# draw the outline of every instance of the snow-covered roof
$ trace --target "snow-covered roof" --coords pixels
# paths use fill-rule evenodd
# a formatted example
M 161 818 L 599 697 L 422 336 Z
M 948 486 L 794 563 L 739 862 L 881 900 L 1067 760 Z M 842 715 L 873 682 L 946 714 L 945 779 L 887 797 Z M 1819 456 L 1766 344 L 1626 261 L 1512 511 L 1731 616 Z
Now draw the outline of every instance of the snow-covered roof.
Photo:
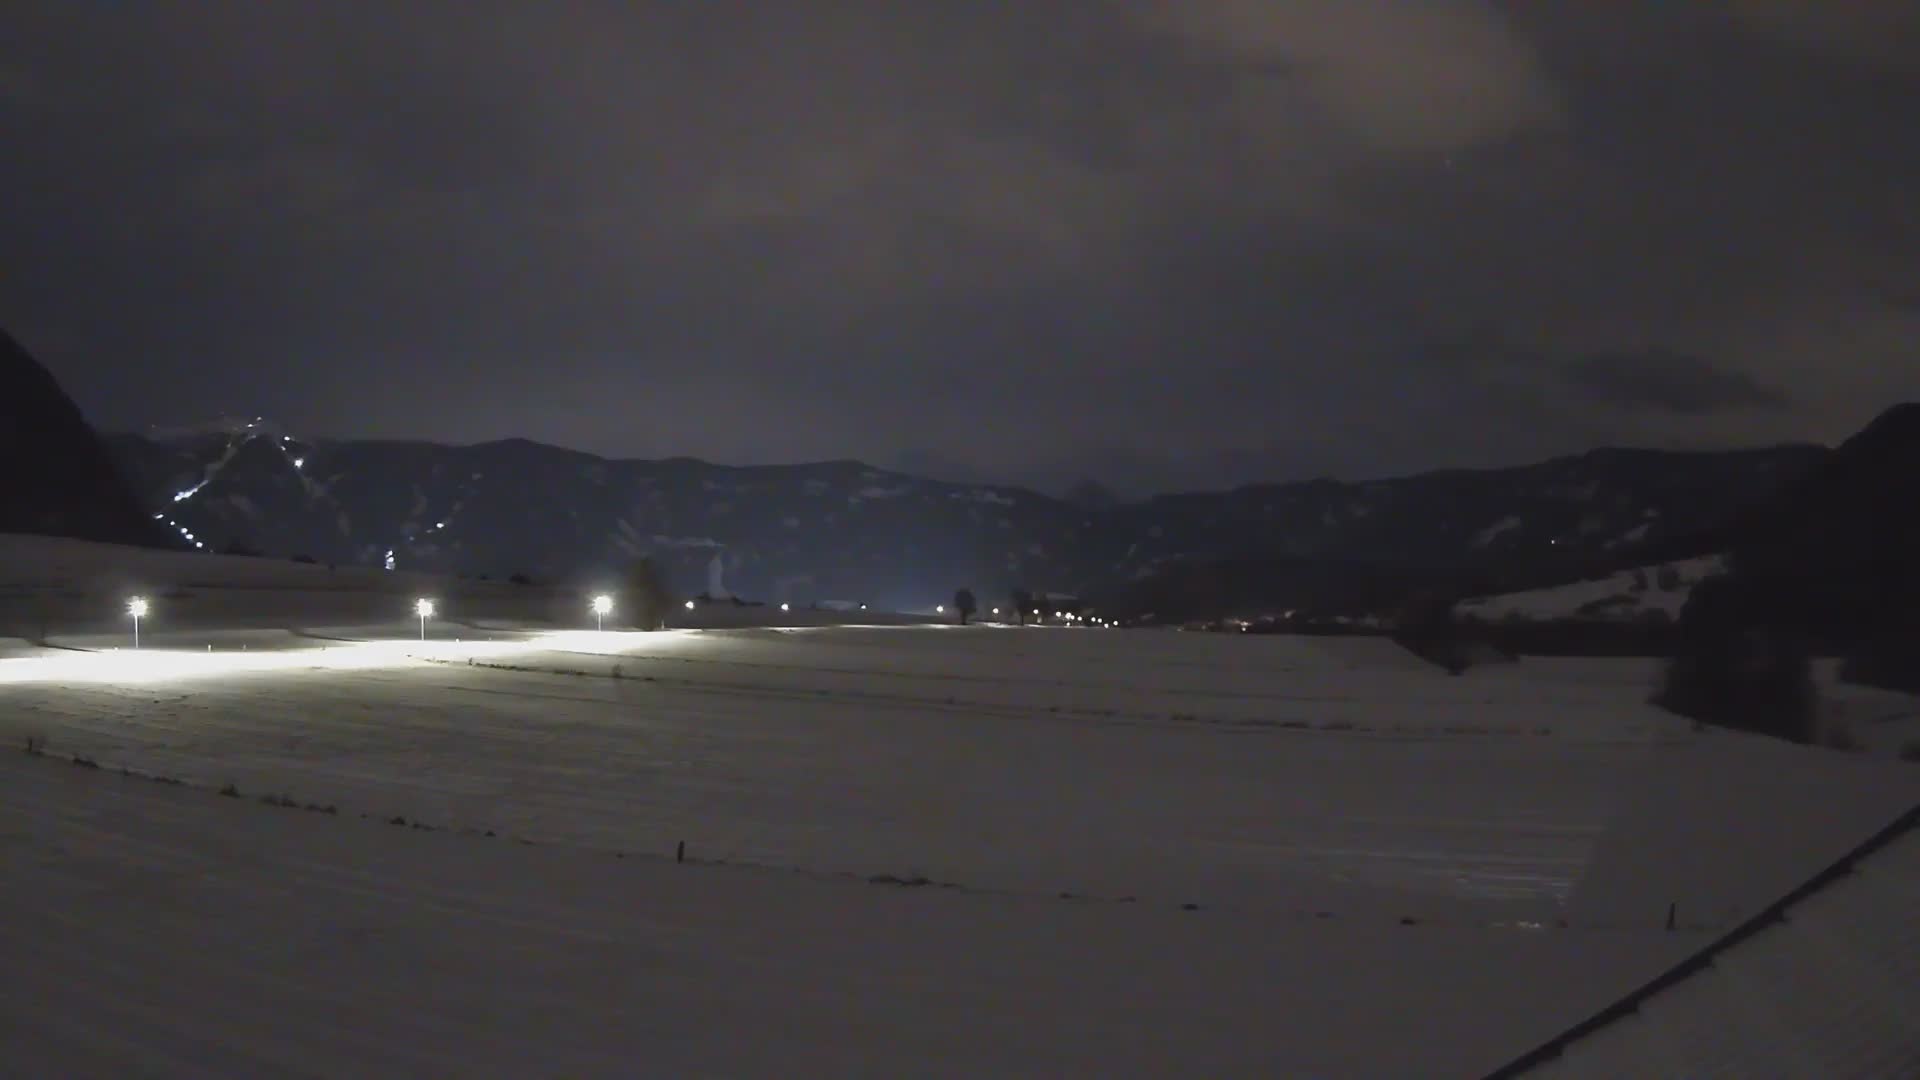
M 1920 1075 L 1920 805 L 1834 865 L 1695 956 L 1594 1017 L 1492 1075 L 1498 1077 L 1901 1077 Z

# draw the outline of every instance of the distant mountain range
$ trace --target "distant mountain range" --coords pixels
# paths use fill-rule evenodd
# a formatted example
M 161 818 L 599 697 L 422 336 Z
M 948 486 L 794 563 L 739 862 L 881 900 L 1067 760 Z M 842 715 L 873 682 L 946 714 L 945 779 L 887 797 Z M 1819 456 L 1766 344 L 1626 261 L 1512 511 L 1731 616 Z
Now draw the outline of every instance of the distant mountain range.
M 202 547 L 477 575 L 584 579 L 610 574 L 642 554 L 662 560 L 679 590 L 700 591 L 717 579 L 726 591 L 769 600 L 856 600 L 880 607 L 929 608 L 966 584 L 990 602 L 1015 588 L 1090 596 L 1107 607 L 1170 617 L 1308 603 L 1340 609 L 1380 609 L 1435 576 L 1481 578 L 1515 587 L 1561 580 L 1596 564 L 1627 564 L 1643 549 L 1678 546 L 1726 525 L 1808 474 L 1830 451 L 1809 445 L 1711 454 L 1608 449 L 1517 468 L 1443 472 L 1357 484 L 1323 480 L 1115 502 L 1093 489 L 1062 500 L 1019 488 L 945 483 L 846 461 L 775 467 L 729 467 L 692 460 L 611 460 L 516 439 L 464 447 L 405 442 L 305 441 L 256 418 L 159 435 L 110 437 L 116 459 L 170 530 Z
M 869 603 L 876 608 L 928 609 L 968 585 L 990 606 L 1013 590 L 1078 595 L 1108 613 L 1174 619 L 1266 614 L 1292 608 L 1347 615 L 1390 613 L 1416 594 L 1490 595 L 1599 579 L 1624 569 L 1718 555 L 1791 602 L 1809 626 L 1912 625 L 1920 597 L 1920 405 L 1897 405 L 1835 451 L 1813 445 L 1712 453 L 1606 449 L 1515 468 L 1446 471 L 1356 484 L 1324 480 L 1120 501 L 1091 483 L 1062 500 L 1019 488 L 942 482 L 849 462 L 738 468 L 691 460 L 615 461 L 518 439 L 459 447 L 420 442 L 304 440 L 259 418 L 100 439 L 44 367 L 0 332 L 0 530 L 492 577 L 577 581 L 609 580 L 641 555 L 659 559 L 680 592 L 719 591 L 768 601 Z
M 1494 593 L 1558 585 L 1636 566 L 1721 554 L 1760 571 L 1826 622 L 1846 622 L 1890 594 L 1920 605 L 1914 574 L 1920 467 L 1920 405 L 1895 407 L 1837 450 L 1808 446 L 1703 453 L 1605 449 L 1516 468 L 1445 471 L 1359 484 L 1320 480 L 1122 502 L 1089 483 L 1064 500 L 1013 487 L 946 483 L 849 462 L 730 468 L 689 459 L 623 462 L 519 440 L 456 447 L 412 442 L 306 441 L 259 418 L 100 440 L 44 369 L 3 333 L 0 340 L 0 530 L 486 576 L 588 581 L 612 577 L 641 555 L 663 562 L 677 590 L 726 592 L 765 600 L 865 602 L 879 608 L 928 609 L 967 584 L 990 603 L 1015 589 L 1082 596 L 1108 612 L 1171 619 L 1259 614 L 1302 608 L 1339 614 L 1388 613 L 1418 592 Z

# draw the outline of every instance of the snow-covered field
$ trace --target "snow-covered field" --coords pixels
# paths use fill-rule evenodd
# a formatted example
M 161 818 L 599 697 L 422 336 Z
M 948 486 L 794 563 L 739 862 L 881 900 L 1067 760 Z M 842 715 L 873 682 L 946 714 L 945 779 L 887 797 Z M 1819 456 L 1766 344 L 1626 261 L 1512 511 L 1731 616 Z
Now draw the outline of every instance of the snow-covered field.
M 1466 600 L 1456 607 L 1462 617 L 1484 621 L 1546 621 L 1576 619 L 1635 622 L 1650 617 L 1677 619 L 1694 585 L 1726 569 L 1723 557 L 1713 556 L 1651 565 L 1618 572 L 1595 580 Z
M 1382 640 L 918 625 L 765 627 L 598 634 L 480 618 L 418 627 L 293 621 L 297 600 L 266 577 L 252 596 L 207 580 L 240 629 L 155 624 L 138 655 L 103 625 L 0 644 L 0 743 L 45 753 L 1 753 L 0 1073 L 30 1075 L 391 1074 L 486 1075 L 1470 1075 L 1492 1068 L 1609 1002 L 1803 879 L 1920 798 L 1920 768 L 1691 729 L 1641 704 L 1653 667 L 1640 661 L 1531 660 L 1449 678 Z M 730 609 L 714 617 L 778 619 L 763 609 Z

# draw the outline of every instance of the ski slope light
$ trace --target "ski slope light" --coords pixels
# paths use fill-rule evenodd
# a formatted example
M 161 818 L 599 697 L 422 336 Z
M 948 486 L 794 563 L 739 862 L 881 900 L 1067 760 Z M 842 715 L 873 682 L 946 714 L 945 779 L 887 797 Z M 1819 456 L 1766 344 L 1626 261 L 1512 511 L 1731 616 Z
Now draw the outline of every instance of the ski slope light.
M 611 596 L 603 594 L 593 597 L 591 604 L 591 609 L 596 619 L 596 630 L 603 629 L 603 618 L 612 611 L 613 603 Z

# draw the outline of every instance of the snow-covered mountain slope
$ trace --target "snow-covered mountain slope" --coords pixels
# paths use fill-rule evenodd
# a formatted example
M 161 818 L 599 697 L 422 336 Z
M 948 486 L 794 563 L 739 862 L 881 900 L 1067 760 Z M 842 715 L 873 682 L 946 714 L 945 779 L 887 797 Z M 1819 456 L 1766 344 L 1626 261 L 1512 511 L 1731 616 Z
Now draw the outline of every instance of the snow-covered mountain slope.
M 1725 571 L 1727 561 L 1718 555 L 1632 568 L 1589 580 L 1557 586 L 1465 600 L 1456 606 L 1457 614 L 1472 620 L 1506 622 L 1547 622 L 1573 620 L 1608 622 L 1676 621 L 1695 583 Z
M 1077 593 L 1151 577 L 1178 563 L 1234 557 L 1349 562 L 1384 567 L 1503 572 L 1619 561 L 1640 545 L 1674 541 L 1718 526 L 1805 472 L 1824 451 L 1802 447 L 1735 453 L 1693 454 L 1608 450 L 1516 469 L 1447 472 L 1362 484 L 1324 481 L 1175 496 L 1095 510 L 1018 488 L 949 484 L 846 462 L 770 467 L 727 467 L 692 460 L 620 461 L 517 440 L 462 447 L 392 442 L 307 442 L 260 422 L 172 438 L 120 437 L 115 448 L 162 520 L 184 537 L 218 551 L 233 545 L 334 563 L 548 577 L 598 573 L 647 553 L 666 563 L 677 588 L 697 592 L 718 577 L 722 589 L 775 600 L 857 600 L 914 610 L 945 599 L 961 584 L 994 598 L 1017 586 Z

